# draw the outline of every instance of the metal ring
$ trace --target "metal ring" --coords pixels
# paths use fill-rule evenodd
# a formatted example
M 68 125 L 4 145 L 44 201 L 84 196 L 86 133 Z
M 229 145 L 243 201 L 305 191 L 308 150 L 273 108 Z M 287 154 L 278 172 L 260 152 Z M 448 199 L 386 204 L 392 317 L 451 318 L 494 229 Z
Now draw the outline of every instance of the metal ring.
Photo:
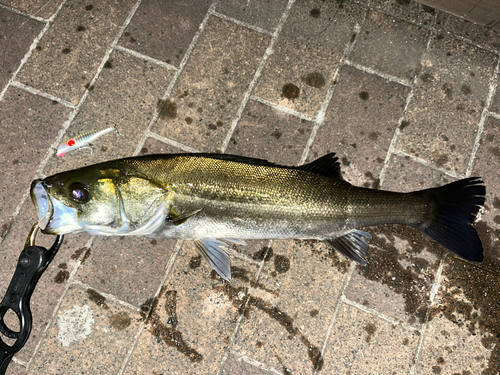
M 33 246 L 35 246 L 35 239 L 39 229 L 39 226 L 37 222 L 32 228 L 29 233 L 25 243 L 25 248 Z

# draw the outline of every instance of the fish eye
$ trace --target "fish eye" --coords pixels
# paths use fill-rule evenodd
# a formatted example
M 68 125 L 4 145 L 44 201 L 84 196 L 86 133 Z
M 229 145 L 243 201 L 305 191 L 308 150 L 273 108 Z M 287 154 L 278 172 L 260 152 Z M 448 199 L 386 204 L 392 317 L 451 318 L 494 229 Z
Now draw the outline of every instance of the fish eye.
M 72 198 L 78 202 L 84 203 L 84 202 L 88 201 L 89 197 L 90 197 L 88 189 L 89 188 L 85 185 L 77 182 L 78 183 L 74 183 L 69 186 L 69 193 Z

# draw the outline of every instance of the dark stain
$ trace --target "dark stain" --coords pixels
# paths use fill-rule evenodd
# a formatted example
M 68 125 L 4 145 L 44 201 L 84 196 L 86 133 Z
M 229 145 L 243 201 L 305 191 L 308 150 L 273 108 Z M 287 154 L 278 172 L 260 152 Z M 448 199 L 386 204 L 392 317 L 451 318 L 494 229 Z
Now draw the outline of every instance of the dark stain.
M 250 284 L 250 286 L 254 287 L 255 288 L 259 288 L 267 292 L 276 296 L 279 296 L 278 292 L 274 290 L 267 288 L 264 284 L 257 282 L 251 277 L 252 275 L 248 270 L 235 266 L 231 266 L 231 273 L 233 278 L 241 280 Z M 216 278 L 216 274 L 212 274 L 212 278 Z
M 91 252 L 90 248 L 83 247 L 78 249 L 71 255 L 71 259 L 76 260 L 80 259 L 80 258 L 83 253 L 83 256 L 81 261 L 82 265 L 87 259 L 90 255 Z
M 189 267 L 194 270 L 201 266 L 201 263 L 202 259 L 201 255 L 196 256 L 192 257 L 189 263 Z
M 158 298 L 154 297 L 147 299 L 143 304 L 140 305 L 140 314 L 145 321 L 148 317 L 150 312 L 156 308 L 158 302 Z
M 475 73 L 471 71 L 469 72 L 471 73 L 469 73 L 471 77 L 475 77 Z
M 111 327 L 117 330 L 121 331 L 125 329 L 130 326 L 131 322 L 131 318 L 127 312 L 118 312 L 120 313 L 113 314 L 109 319 Z
M 227 283 L 215 286 L 214 289 L 222 292 L 227 295 L 233 305 L 237 310 L 239 314 L 243 314 L 247 319 L 255 308 L 263 312 L 278 323 L 288 332 L 291 337 L 297 336 L 306 348 L 309 357 L 313 365 L 314 370 L 319 371 L 323 366 L 324 361 L 319 348 L 312 344 L 309 340 L 298 328 L 294 326 L 294 319 L 285 312 L 260 298 L 253 296 L 248 293 L 248 288 L 240 287 L 236 288 Z M 239 293 L 244 293 L 245 297 L 239 299 Z M 216 274 L 214 270 L 212 274 L 214 278 Z M 245 311 L 245 305 L 247 308 Z
M 300 95 L 300 88 L 295 85 L 291 83 L 287 83 L 289 84 L 285 84 L 282 88 L 282 97 L 287 98 L 285 99 L 293 100 L 299 97 Z
M 152 239 L 149 241 L 151 245 L 156 246 L 157 244 L 157 240 L 156 239 Z
M 69 48 L 64 48 L 63 50 L 62 48 L 62 53 L 65 54 L 69 54 L 71 51 L 71 49 Z
M 447 99 L 452 100 L 453 98 L 453 87 L 451 84 L 447 83 L 446 83 L 442 85 L 442 89 L 444 92 L 447 98 Z
M 273 255 L 273 249 L 270 247 L 265 246 L 263 247 L 255 253 L 253 254 L 252 258 L 255 260 L 264 260 L 266 263 Z
M 437 40 L 441 40 L 445 37 L 441 34 L 437 34 L 436 37 Z
M 19 160 L 18 159 L 14 159 L 12 162 L 13 165 L 15 165 L 19 164 Z
M 198 113 L 202 113 L 203 112 L 203 108 L 199 107 L 198 106 L 197 111 Z
M 397 3 L 404 6 L 408 6 L 411 2 L 411 0 L 396 0 Z
M 500 207 L 500 199 L 498 197 L 494 197 L 493 203 L 493 207 L 497 209 L 499 209 Z
M 165 344 L 172 347 L 190 359 L 191 362 L 195 363 L 200 362 L 204 357 L 194 349 L 190 347 L 184 340 L 181 332 L 176 329 L 177 322 L 176 308 L 177 306 L 176 291 L 166 291 L 165 295 L 166 301 L 165 307 L 167 311 L 168 319 L 171 323 L 164 324 L 158 314 L 154 310 L 156 306 L 152 310 L 147 320 L 151 334 L 157 338 L 158 342 L 164 341 L 162 342 Z
M 65 281 L 69 279 L 70 274 L 68 271 L 64 270 L 60 270 L 54 278 L 54 282 L 60 284 L 64 283 Z
M 500 224 L 500 215 L 495 215 L 495 218 L 494 216 L 493 220 L 496 224 Z
M 353 143 L 349 145 L 352 147 L 355 148 L 357 147 L 357 144 L 355 143 Z
M 257 341 L 255 345 L 257 348 L 262 348 L 263 344 L 261 341 Z
M 85 26 L 81 25 L 78 25 L 76 29 L 78 33 L 79 32 L 82 32 L 86 30 Z
M 377 157 L 376 160 L 379 164 L 382 164 L 384 161 L 385 160 L 379 157 Z
M 441 168 L 442 167 L 446 164 L 449 160 L 448 156 L 445 154 L 440 154 L 435 162 L 436 166 Z
M 446 55 L 446 56 L 450 57 L 448 56 L 452 56 L 452 53 L 451 52 L 447 52 Z
M 354 43 L 355 39 L 357 35 L 357 33 L 353 33 L 351 37 L 350 42 L 351 44 Z
M 483 347 L 492 352 L 486 368 L 482 368 L 481 375 L 496 375 L 500 370 L 500 297 L 500 289 L 498 267 L 492 273 L 484 269 L 451 256 L 444 271 L 442 290 L 447 292 L 439 294 L 440 304 L 434 306 L 430 309 L 429 320 L 439 317 L 444 317 L 457 326 L 468 330 L 471 335 L 479 335 Z
M 35 49 L 38 51 L 41 51 L 42 49 L 43 48 L 39 45 L 37 45 Z
M 441 366 L 435 365 L 436 366 L 432 366 L 432 370 L 434 374 L 441 374 Z
M 492 141 L 494 140 L 494 136 L 493 134 L 489 134 L 486 136 L 486 140 L 491 142 Z
M 470 95 L 472 92 L 471 88 L 469 88 L 471 87 L 465 84 L 464 83 L 461 87 L 461 90 L 462 94 L 466 95 Z
M 324 87 L 326 83 L 325 77 L 320 73 L 316 72 L 312 72 L 314 73 L 310 73 L 301 79 L 307 84 L 307 85 L 318 89 Z
M 435 13 L 435 9 L 429 6 L 425 5 L 421 5 L 423 11 L 427 13 L 433 14 Z
M 271 136 L 277 139 L 280 139 L 282 135 L 282 132 L 277 129 L 272 133 L 271 132 Z
M 379 178 L 375 178 L 371 172 L 369 171 L 364 173 L 365 177 L 366 177 L 372 181 L 370 182 L 366 182 L 364 185 L 364 187 L 370 187 L 374 189 L 378 189 L 380 184 L 380 180 Z
M 177 95 L 179 99 L 181 99 L 187 97 L 189 94 L 188 90 L 184 90 L 182 93 L 180 90 L 178 90 Z
M 216 130 L 217 128 L 217 126 L 215 124 L 211 123 L 207 125 L 210 130 Z
M 365 91 L 363 91 L 359 93 L 359 97 L 363 100 L 368 100 L 369 98 L 369 93 Z
M 146 147 L 142 147 L 140 152 L 141 154 L 145 154 L 150 150 Z
M 223 126 L 223 122 L 219 120 L 217 121 L 216 122 L 216 126 L 219 128 Z
M 286 257 L 281 255 L 275 255 L 274 264 L 275 269 L 279 274 L 285 273 L 289 270 L 290 266 L 290 262 L 289 258 Z
M 106 298 L 94 290 L 90 289 L 87 289 L 86 291 L 88 296 L 90 300 L 96 304 L 96 305 L 105 309 L 109 309 L 109 307 L 106 303 Z
M 371 132 L 368 137 L 369 139 L 374 141 L 378 139 L 380 135 L 380 133 L 378 132 Z
M 399 225 L 373 227 L 366 229 L 373 237 L 370 241 L 370 250 L 367 256 L 367 267 L 357 267 L 359 273 L 369 280 L 383 284 L 396 293 L 402 295 L 405 302 L 405 312 L 410 316 L 409 323 L 417 322 L 423 323 L 429 305 L 428 297 L 434 281 L 434 274 L 432 270 L 438 266 L 439 260 L 432 264 L 417 255 L 425 249 L 439 257 L 441 253 L 441 247 L 418 230 L 407 226 Z M 408 250 L 401 253 L 394 245 L 398 239 L 407 241 Z M 403 267 L 401 261 L 409 265 Z
M 104 68 L 109 69 L 113 68 L 113 61 L 114 60 L 110 59 L 106 61 L 104 65 Z
M 192 124 L 193 120 L 191 117 L 187 117 L 186 116 L 185 121 L 188 125 L 191 124 Z
M 92 5 L 87 5 L 86 7 L 85 5 L 85 10 L 89 11 L 93 9 L 95 7 Z
M 375 334 L 377 328 L 374 323 L 370 323 L 363 327 L 364 329 L 367 333 L 368 334 L 365 340 L 368 343 L 370 343 L 373 335 Z
M 351 165 L 350 164 L 350 161 L 346 158 L 348 157 L 343 156 L 341 159 L 342 165 L 347 166 Z
M 406 337 L 403 341 L 403 345 L 408 346 L 409 344 L 409 339 L 407 338 Z
M 434 81 L 435 77 L 430 73 L 426 72 L 427 73 L 422 74 L 421 78 L 423 83 L 430 83 Z
M 320 9 L 316 8 L 312 8 L 310 12 L 310 16 L 314 18 L 319 18 L 321 14 L 321 13 Z
M 67 263 L 63 262 L 65 263 L 61 263 L 58 265 L 58 269 L 59 268 L 64 270 L 67 269 L 68 265 L 67 267 Z
M 175 118 L 177 115 L 177 104 L 174 102 L 170 100 L 165 100 L 159 99 L 157 103 L 157 109 L 159 113 L 159 117 L 163 120 L 169 120 Z
M 314 309 L 310 311 L 310 316 L 312 317 L 316 317 L 319 313 L 320 312 L 316 309 Z

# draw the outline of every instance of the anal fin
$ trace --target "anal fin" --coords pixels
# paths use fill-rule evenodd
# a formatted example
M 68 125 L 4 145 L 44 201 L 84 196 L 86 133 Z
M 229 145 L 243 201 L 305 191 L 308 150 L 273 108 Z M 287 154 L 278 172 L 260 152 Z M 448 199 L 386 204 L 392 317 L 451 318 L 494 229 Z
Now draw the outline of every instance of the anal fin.
M 367 250 L 369 245 L 365 240 L 365 238 L 372 238 L 371 234 L 360 230 L 353 230 L 339 237 L 332 239 L 327 239 L 323 241 L 329 245 L 335 250 L 341 253 L 348 258 L 357 262 L 364 266 L 367 264 L 366 260 Z
M 192 240 L 201 255 L 220 276 L 226 280 L 230 282 L 231 278 L 230 259 L 228 255 L 221 247 L 227 247 L 228 245 L 220 240 L 214 239 L 201 239 L 197 240 Z

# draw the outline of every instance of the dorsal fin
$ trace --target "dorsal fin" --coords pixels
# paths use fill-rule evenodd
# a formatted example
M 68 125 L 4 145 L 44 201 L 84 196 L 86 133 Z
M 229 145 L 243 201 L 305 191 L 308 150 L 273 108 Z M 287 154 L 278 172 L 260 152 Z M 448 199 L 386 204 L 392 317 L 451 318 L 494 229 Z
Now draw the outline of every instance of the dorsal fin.
M 297 167 L 298 169 L 321 175 L 327 177 L 333 178 L 344 181 L 341 171 L 340 164 L 337 157 L 336 158 L 335 153 L 329 153 L 307 164 Z

